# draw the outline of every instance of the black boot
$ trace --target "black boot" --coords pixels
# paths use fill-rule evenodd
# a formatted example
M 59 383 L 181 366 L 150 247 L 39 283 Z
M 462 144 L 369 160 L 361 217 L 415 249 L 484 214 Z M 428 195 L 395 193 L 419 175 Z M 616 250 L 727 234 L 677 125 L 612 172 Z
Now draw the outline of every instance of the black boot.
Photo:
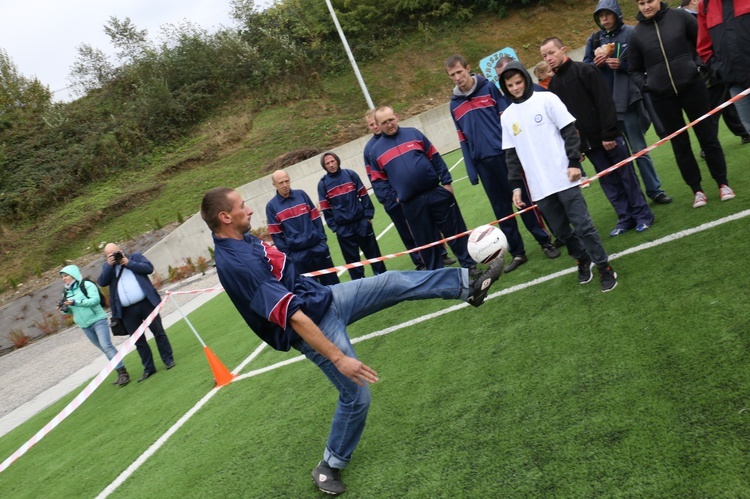
M 123 386 L 129 383 L 130 382 L 130 378 L 128 373 L 125 367 L 121 367 L 123 368 L 117 368 L 116 370 L 118 374 L 117 380 L 112 384 L 116 385 Z

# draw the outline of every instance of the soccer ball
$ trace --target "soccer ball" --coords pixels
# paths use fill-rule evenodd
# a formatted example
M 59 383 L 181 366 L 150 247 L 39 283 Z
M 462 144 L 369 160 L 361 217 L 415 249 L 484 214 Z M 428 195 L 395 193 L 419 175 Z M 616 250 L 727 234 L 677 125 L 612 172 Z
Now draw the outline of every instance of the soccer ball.
M 508 242 L 506 236 L 499 228 L 489 225 L 483 225 L 476 228 L 470 233 L 468 241 L 468 251 L 470 256 L 477 262 L 486 264 L 499 256 L 502 252 L 508 248 Z

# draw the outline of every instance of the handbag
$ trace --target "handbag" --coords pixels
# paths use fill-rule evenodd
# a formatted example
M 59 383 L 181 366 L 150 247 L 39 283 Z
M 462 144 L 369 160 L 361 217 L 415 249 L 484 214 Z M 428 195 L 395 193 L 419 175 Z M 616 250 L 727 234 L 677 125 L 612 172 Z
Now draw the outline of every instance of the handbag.
M 115 318 L 110 318 L 110 328 L 114 336 L 125 336 L 130 335 L 125 328 L 123 323 L 121 319 Z

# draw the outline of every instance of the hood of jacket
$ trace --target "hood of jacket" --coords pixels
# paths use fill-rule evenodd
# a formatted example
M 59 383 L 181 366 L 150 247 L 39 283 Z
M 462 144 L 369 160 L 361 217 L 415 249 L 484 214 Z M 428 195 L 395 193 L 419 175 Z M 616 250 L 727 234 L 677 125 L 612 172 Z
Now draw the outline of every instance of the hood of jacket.
M 614 33 L 620 30 L 623 24 L 623 16 L 617 0 L 600 0 L 598 3 L 593 15 L 595 23 L 604 31 L 608 31 L 600 24 L 599 17 L 599 13 L 604 10 L 612 12 L 616 15 L 618 21 L 614 29 L 607 33 Z
M 508 99 L 515 103 L 521 103 L 526 101 L 533 95 L 534 89 L 534 85 L 532 77 L 520 62 L 514 60 L 508 63 L 503 69 L 503 70 L 499 76 L 500 85 L 503 92 Z M 525 79 L 526 87 L 523 94 L 520 98 L 516 98 L 508 91 L 505 80 L 506 73 L 513 70 L 519 71 Z
M 325 164 L 325 157 L 330 155 L 334 157 L 337 162 L 339 169 L 337 173 L 341 171 L 341 161 L 338 155 L 335 153 L 331 151 L 326 151 L 321 155 L 320 160 L 321 167 L 328 173 L 328 171 L 325 167 L 324 162 Z
M 640 11 L 637 13 L 636 18 L 639 22 L 647 24 L 652 24 L 656 21 L 660 20 L 664 15 L 666 11 L 670 8 L 668 4 L 662 1 L 660 4 L 660 10 L 652 18 L 648 19 L 644 17 Z
M 68 265 L 63 268 L 60 272 L 61 274 L 64 273 L 71 276 L 76 281 L 80 284 L 82 280 L 82 276 L 79 268 L 75 265 Z

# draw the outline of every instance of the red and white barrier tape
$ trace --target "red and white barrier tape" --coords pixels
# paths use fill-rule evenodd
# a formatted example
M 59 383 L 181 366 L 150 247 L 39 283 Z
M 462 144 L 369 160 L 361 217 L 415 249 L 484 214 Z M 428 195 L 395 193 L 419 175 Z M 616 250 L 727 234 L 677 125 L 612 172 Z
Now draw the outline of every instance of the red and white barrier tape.
M 164 301 L 162 301 L 146 319 L 136 331 L 120 347 L 117 354 L 110 360 L 93 380 L 56 416 L 8 458 L 0 464 L 0 472 L 2 472 L 23 455 L 71 414 L 101 385 L 109 374 L 114 370 L 116 365 L 124 358 L 124 356 L 134 349 L 136 341 L 140 338 L 162 308 Z

